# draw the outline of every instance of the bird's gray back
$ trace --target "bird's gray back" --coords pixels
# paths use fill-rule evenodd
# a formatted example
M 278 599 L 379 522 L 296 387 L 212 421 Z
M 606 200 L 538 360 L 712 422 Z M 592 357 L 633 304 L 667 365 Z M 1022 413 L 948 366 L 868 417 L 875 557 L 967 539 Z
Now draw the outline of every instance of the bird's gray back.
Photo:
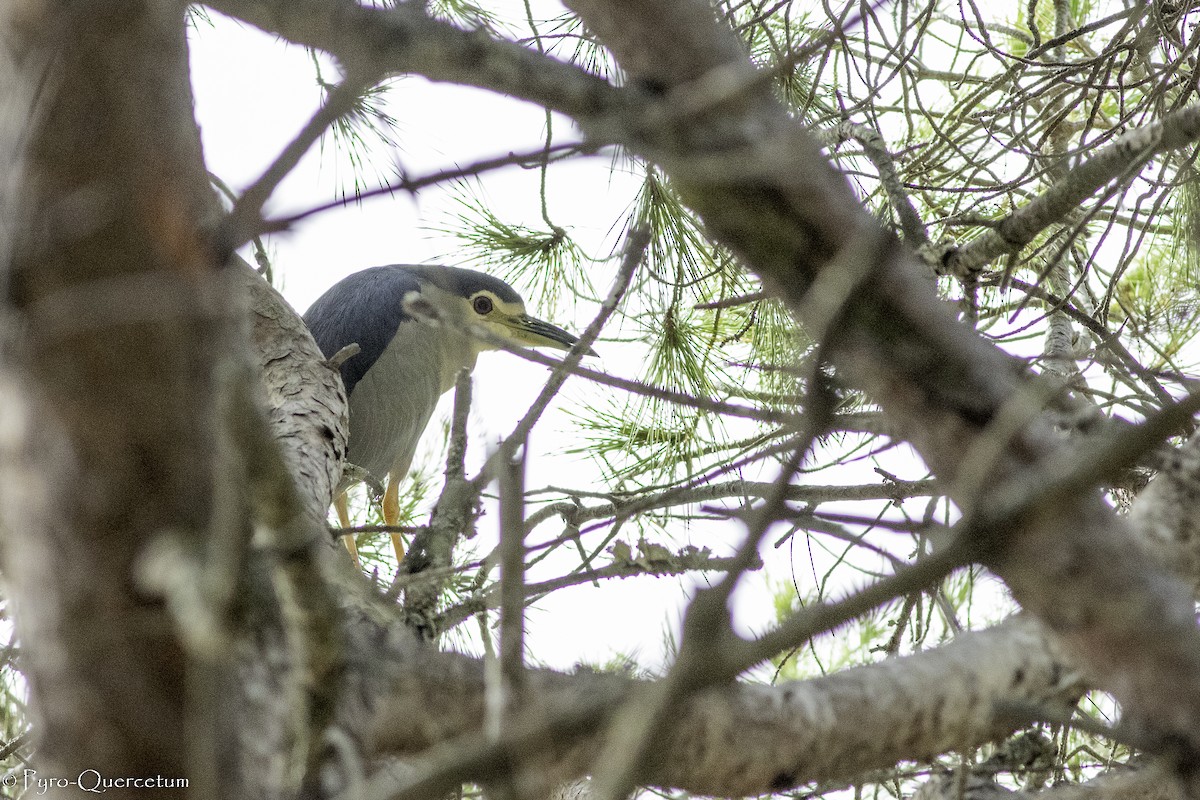
M 416 271 L 405 265 L 392 265 L 366 269 L 348 276 L 325 292 L 305 313 L 304 319 L 322 352 L 328 359 L 348 344 L 357 343 L 361 348 L 359 353 L 342 363 L 341 372 L 347 393 L 352 394 L 361 379 L 384 352 L 401 323 L 412 319 L 403 311 L 403 299 L 408 292 L 418 291 L 420 286 Z

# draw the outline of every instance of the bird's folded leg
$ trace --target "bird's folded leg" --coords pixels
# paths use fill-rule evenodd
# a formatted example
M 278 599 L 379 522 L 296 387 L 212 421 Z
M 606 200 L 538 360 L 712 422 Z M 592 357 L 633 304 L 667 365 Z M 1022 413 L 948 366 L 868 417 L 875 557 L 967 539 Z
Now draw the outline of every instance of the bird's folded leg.
M 363 482 L 377 496 L 385 491 L 377 480 L 365 470 L 348 462 L 344 465 L 341 486 L 349 487 L 356 482 Z M 344 490 L 337 494 L 334 501 L 334 505 L 341 529 L 348 530 L 351 526 L 348 510 L 348 492 Z M 354 534 L 348 533 L 343 536 L 343 542 L 356 567 L 361 567 Z
M 382 508 L 385 525 L 390 526 L 397 526 L 399 521 L 399 510 L 398 489 L 400 480 L 394 476 L 390 476 L 383 500 Z M 399 533 L 391 532 L 390 537 L 398 563 L 402 562 L 405 554 L 405 547 Z
M 340 527 L 344 530 L 350 528 L 350 523 L 348 511 L 348 497 L 347 492 L 340 492 L 334 501 L 334 504 Z M 360 567 L 360 565 L 354 533 L 348 533 L 343 536 L 343 542 L 346 549 L 349 553 L 356 567 Z

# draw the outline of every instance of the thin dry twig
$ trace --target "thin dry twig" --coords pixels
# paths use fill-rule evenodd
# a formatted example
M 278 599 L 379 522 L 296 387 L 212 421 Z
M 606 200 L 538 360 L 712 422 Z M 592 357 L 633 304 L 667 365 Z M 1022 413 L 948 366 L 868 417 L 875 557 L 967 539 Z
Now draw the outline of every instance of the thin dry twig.
M 511 722 L 514 713 L 520 706 L 520 699 L 524 686 L 525 599 L 526 595 L 525 574 L 524 481 L 525 463 L 520 451 L 516 459 L 503 464 L 499 470 L 500 522 L 499 566 L 500 570 L 500 643 L 497 670 L 489 671 L 487 729 L 497 739 Z
M 330 92 L 325 103 L 319 108 L 264 172 L 234 203 L 233 207 L 221 223 L 216 239 L 219 247 L 230 253 L 253 238 L 266 232 L 262 215 L 263 208 L 275 189 L 296 166 L 311 147 L 337 119 L 352 111 L 361 94 L 374 82 L 374 76 L 350 75 Z
M 541 146 L 536 150 L 477 160 L 460 167 L 445 168 L 419 177 L 406 177 L 375 189 L 358 193 L 353 197 L 354 203 L 385 196 L 390 197 L 399 191 L 415 195 L 422 189 L 447 182 L 480 175 L 509 166 L 523 165 L 546 157 L 552 161 L 580 154 L 592 155 L 600 153 L 604 149 L 596 143 L 571 142 L 550 147 Z M 293 214 L 264 221 L 258 226 L 261 234 L 277 233 L 289 230 L 298 222 L 319 214 L 345 207 L 349 201 L 340 200 L 321 204 Z

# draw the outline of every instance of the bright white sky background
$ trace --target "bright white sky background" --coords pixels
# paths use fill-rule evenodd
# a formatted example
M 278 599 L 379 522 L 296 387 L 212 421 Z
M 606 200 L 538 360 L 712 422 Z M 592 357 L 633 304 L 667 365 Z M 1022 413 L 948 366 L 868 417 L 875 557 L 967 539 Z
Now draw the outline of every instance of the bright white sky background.
M 209 169 L 237 191 L 254 181 L 316 109 L 321 98 L 310 53 L 213 14 L 214 28 L 201 24 L 192 36 L 193 79 L 198 113 Z M 418 195 L 378 198 L 308 218 L 289 233 L 272 237 L 268 245 L 283 294 L 301 312 L 330 285 L 351 272 L 383 263 L 445 262 L 452 243 L 429 230 L 454 208 L 451 193 L 435 187 Z M 665 631 L 677 631 L 681 609 L 696 578 L 641 578 L 562 590 L 533 607 L 528 616 L 529 652 L 535 661 L 560 668 L 605 661 L 617 653 L 633 654 L 644 667 L 663 664 Z M 373 157 L 383 175 L 397 159 L 412 177 L 541 145 L 545 115 L 540 108 L 480 91 L 406 78 L 396 84 L 388 110 L 400 121 L 401 152 L 377 148 Z M 604 156 L 550 171 L 551 215 L 593 256 L 608 255 L 619 243 L 610 227 L 628 206 L 639 183 L 638 177 L 611 172 L 611 160 Z M 507 433 L 538 392 L 548 371 L 507 354 L 484 354 L 476 371 L 471 447 L 477 465 L 485 444 Z M 582 458 L 560 452 L 572 444 L 570 415 L 548 414 L 531 438 L 529 489 L 552 484 L 603 491 L 595 468 Z M 276 192 L 267 212 L 281 214 L 325 203 L 353 184 L 353 170 L 329 140 L 312 151 Z M 482 184 L 503 221 L 541 227 L 536 171 L 511 168 L 488 175 Z M 736 617 L 742 632 L 761 630 L 772 619 L 773 604 L 762 572 L 750 576 L 737 598 Z M 630 346 L 600 342 L 601 367 L 621 376 L 638 377 L 641 364 Z M 579 332 L 595 309 L 562 305 L 554 315 L 530 302 L 530 311 Z M 702 530 L 692 541 L 727 553 L 741 527 L 728 525 Z M 562 393 L 560 406 L 579 408 L 582 398 L 600 398 L 606 390 L 573 378 Z M 790 560 L 772 549 L 767 539 L 768 576 L 777 582 L 792 582 Z M 616 264 L 599 264 L 592 279 L 599 293 L 607 292 Z M 812 580 L 807 554 L 797 548 L 796 578 Z M 614 321 L 605 335 L 630 337 L 639 333 Z M 481 523 L 482 538 L 494 542 L 494 514 Z M 569 123 L 557 119 L 558 141 L 567 141 Z M 327 80 L 337 80 L 337 71 L 328 62 L 322 67 Z M 866 464 L 861 480 L 877 479 Z M 534 571 L 531 581 L 551 577 Z

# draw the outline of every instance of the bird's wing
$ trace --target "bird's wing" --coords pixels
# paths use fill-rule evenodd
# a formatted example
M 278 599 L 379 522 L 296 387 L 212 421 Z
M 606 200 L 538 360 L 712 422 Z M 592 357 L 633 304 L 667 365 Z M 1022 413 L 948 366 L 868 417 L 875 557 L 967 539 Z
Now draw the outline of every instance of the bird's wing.
M 351 394 L 357 384 L 385 350 L 402 322 L 411 318 L 402 310 L 404 295 L 420 288 L 417 275 L 402 264 L 367 269 L 351 275 L 336 284 L 315 301 L 303 317 L 322 352 L 328 359 L 348 344 L 357 343 L 362 350 L 341 364 L 341 372 L 347 393 Z

